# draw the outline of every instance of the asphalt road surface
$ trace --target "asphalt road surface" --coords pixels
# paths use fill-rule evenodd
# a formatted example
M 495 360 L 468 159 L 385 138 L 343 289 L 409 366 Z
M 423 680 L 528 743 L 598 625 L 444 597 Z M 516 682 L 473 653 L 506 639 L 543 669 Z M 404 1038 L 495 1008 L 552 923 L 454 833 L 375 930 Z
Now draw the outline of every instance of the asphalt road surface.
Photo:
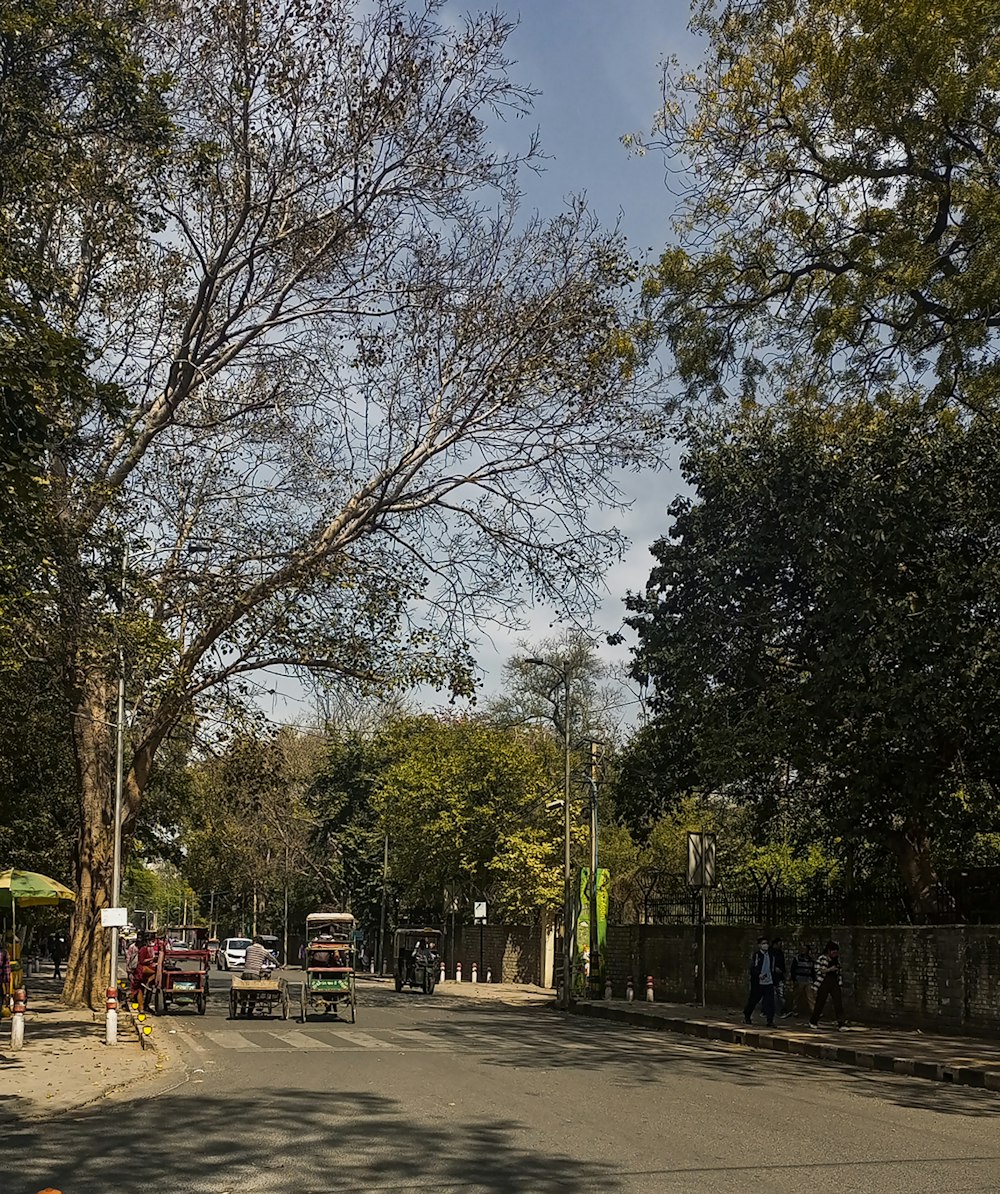
M 49 1184 L 68 1194 L 252 1194 L 327 1194 L 331 1191 L 546 1193 L 576 1191 L 727 1194 L 759 1189 L 771 1194 L 933 1194 L 1000 1190 L 1000 1097 L 992 1093 L 866 1073 L 559 1014 L 545 1007 L 518 1008 L 437 994 L 430 998 L 363 983 L 357 1023 L 288 1019 L 227 1020 L 227 981 L 213 974 L 213 998 L 206 1017 L 181 1010 L 158 1023 L 157 1031 L 174 1030 L 186 1065 L 174 1088 L 153 1097 L 108 1103 L 64 1117 L 17 1126 L 0 1140 L 1 1194 L 32 1194 Z

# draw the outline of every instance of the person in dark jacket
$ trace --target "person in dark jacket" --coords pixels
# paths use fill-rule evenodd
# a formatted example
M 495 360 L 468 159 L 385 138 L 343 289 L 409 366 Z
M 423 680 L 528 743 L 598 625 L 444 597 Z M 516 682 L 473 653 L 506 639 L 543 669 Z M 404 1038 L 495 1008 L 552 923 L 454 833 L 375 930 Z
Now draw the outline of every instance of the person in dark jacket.
M 841 990 L 841 963 L 838 943 L 832 940 L 827 943 L 825 950 L 816 963 L 816 976 L 814 981 L 815 1001 L 810 1023 L 811 1027 L 816 1029 L 828 998 L 832 999 L 839 1028 L 843 1028 L 845 1023 Z
M 744 1010 L 744 1022 L 751 1025 L 753 1012 L 760 1002 L 768 1027 L 773 1027 L 775 1010 L 774 1001 L 774 965 L 767 938 L 762 936 L 751 959 L 750 968 L 750 988 L 748 1000 Z
M 779 935 L 771 939 L 770 950 L 774 973 L 774 1003 L 776 1016 L 782 1016 L 786 1013 L 785 996 L 786 959 L 782 939 Z

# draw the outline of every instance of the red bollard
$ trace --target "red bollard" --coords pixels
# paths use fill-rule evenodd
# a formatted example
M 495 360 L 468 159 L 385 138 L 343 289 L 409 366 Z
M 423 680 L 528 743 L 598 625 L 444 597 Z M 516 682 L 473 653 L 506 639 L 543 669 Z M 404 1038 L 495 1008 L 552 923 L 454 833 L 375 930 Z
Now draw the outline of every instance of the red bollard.
M 117 1045 L 117 1031 L 118 1009 L 117 989 L 109 986 L 106 990 L 106 1045 Z
M 646 982 L 646 1002 L 654 1003 L 654 981 L 652 976 L 648 976 Z

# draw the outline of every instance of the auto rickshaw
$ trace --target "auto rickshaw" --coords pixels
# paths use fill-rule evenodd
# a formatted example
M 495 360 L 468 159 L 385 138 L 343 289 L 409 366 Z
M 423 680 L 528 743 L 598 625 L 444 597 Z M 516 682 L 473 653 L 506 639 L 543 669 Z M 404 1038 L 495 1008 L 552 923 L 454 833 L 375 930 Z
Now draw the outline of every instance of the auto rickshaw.
M 404 985 L 421 990 L 425 995 L 432 995 L 437 982 L 443 936 L 440 931 L 428 928 L 400 928 L 394 934 L 394 968 L 395 990 L 400 993 Z
M 306 919 L 304 973 L 300 999 L 301 1022 L 306 1023 L 310 1007 L 322 1011 L 324 1015 L 338 1014 L 338 1006 L 342 1004 L 349 1008 L 351 1024 L 356 1021 L 355 954 L 355 919 L 350 913 L 310 913 Z

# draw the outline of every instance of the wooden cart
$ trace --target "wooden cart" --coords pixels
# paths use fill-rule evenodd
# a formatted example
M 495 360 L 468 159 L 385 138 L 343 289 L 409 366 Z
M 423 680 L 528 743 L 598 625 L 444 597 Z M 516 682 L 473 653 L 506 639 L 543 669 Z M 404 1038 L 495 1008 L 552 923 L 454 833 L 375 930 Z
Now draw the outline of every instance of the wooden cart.
M 238 1015 L 251 1016 L 258 1012 L 262 1015 L 280 1015 L 281 1019 L 288 1020 L 290 1004 L 287 984 L 284 978 L 246 979 L 234 974 L 229 999 L 229 1019 L 235 1019 Z

